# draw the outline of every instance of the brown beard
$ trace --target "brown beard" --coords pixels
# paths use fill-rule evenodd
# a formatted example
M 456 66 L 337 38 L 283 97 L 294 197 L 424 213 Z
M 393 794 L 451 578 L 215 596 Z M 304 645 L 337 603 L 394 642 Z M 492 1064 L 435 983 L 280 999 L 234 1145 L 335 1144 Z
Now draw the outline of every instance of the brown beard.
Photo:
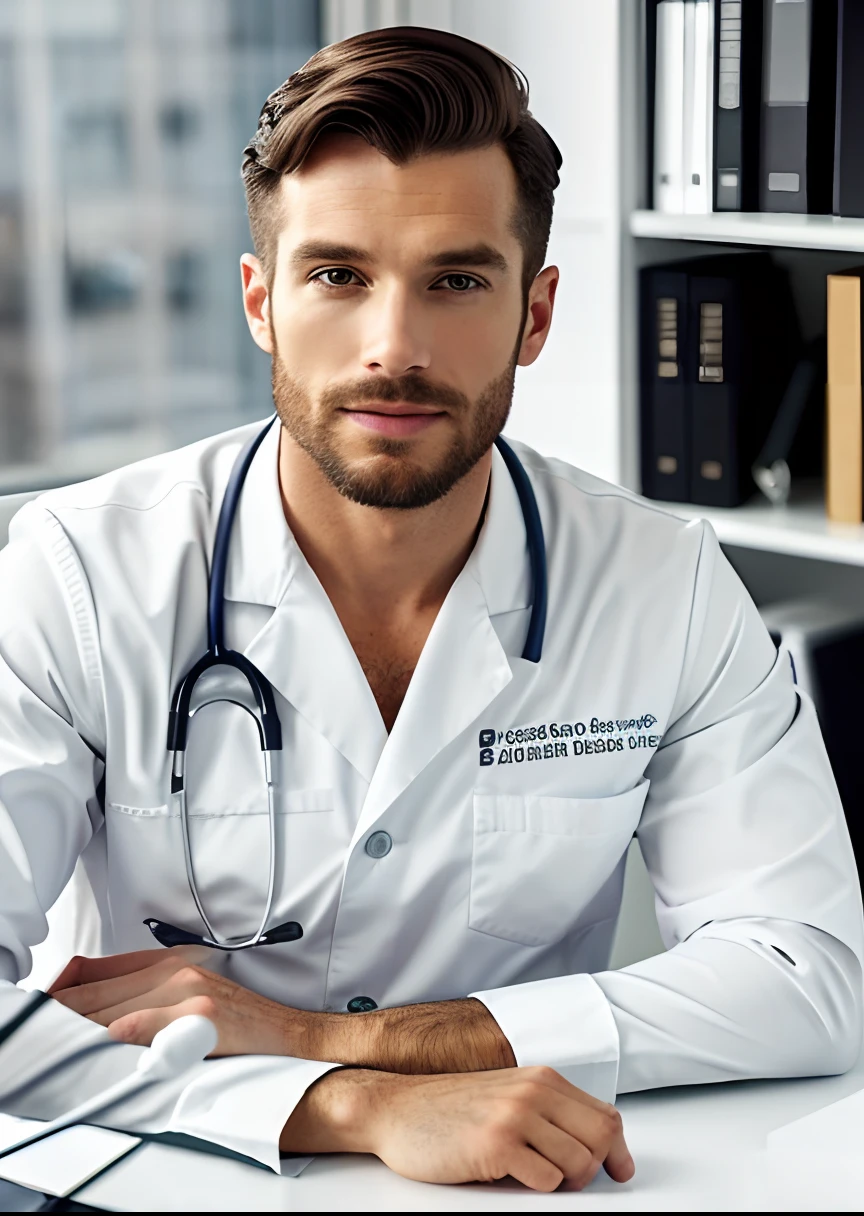
M 410 373 L 395 379 L 371 377 L 324 390 L 316 409 L 301 382 L 291 377 L 274 344 L 272 364 L 272 386 L 275 408 L 288 434 L 315 462 L 332 486 L 342 495 L 357 504 L 382 509 L 415 509 L 425 507 L 445 496 L 482 458 L 504 427 L 512 401 L 516 362 L 515 353 L 506 369 L 488 384 L 474 402 L 453 388 Z M 370 456 L 351 460 L 340 451 L 334 433 L 333 420 L 337 409 L 377 401 L 446 406 L 452 417 L 464 423 L 433 467 L 421 467 L 411 459 L 411 442 L 369 433 Z

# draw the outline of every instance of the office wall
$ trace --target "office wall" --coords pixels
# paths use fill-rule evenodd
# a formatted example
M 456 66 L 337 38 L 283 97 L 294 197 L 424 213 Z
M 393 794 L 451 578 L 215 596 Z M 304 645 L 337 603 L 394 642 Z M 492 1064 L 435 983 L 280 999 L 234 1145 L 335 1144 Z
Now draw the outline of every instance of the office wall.
M 565 159 L 558 193 L 549 258 L 561 267 L 562 277 L 553 330 L 544 353 L 532 368 L 520 370 L 509 434 L 612 480 L 620 479 L 627 456 L 627 437 L 620 432 L 620 259 L 622 214 L 620 181 L 622 82 L 619 64 L 619 4 L 612 0 L 369 0 L 332 0 L 324 6 L 323 35 L 329 41 L 381 25 L 412 24 L 448 29 L 487 44 L 515 62 L 529 77 L 533 111 L 557 142 Z M 636 11 L 635 0 L 622 0 L 629 5 Z

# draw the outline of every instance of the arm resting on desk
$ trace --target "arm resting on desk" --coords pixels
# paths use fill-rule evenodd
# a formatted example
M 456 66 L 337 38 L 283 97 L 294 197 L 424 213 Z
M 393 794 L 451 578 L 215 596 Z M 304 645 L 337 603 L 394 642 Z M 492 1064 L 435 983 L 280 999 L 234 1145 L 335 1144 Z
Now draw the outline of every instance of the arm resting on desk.
M 776 651 L 755 607 L 705 524 L 693 594 L 690 626 L 676 697 L 662 743 L 646 770 L 651 789 L 636 833 L 655 889 L 658 924 L 668 952 L 617 972 L 553 979 L 479 994 L 507 1036 L 519 1064 L 551 1063 L 578 1084 L 591 1058 L 616 1090 L 736 1079 L 837 1073 L 849 1068 L 858 1055 L 862 1031 L 862 917 L 860 885 L 842 808 L 810 698 L 796 689 L 788 655 Z M 595 1037 L 586 1054 L 583 1029 L 590 1024 Z

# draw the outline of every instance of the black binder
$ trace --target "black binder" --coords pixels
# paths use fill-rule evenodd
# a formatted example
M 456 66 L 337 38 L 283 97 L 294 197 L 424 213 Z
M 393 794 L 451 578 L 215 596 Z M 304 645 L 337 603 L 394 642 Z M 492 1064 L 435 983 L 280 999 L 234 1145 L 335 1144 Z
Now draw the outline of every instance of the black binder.
M 714 108 L 714 209 L 718 211 L 754 211 L 758 209 L 759 189 L 759 144 L 762 67 L 762 0 L 715 0 L 714 67 L 715 71 Z
M 832 208 L 837 46 L 837 0 L 764 0 L 764 37 L 760 189 L 760 207 L 766 212 L 830 213 Z
M 682 268 L 643 268 L 640 278 L 640 411 L 642 491 L 648 497 L 677 502 L 688 501 L 690 489 L 689 451 L 690 443 L 685 361 L 687 345 L 688 275 Z
M 691 420 L 690 501 L 707 506 L 734 507 L 746 500 L 755 491 L 750 469 L 762 448 L 800 352 L 800 333 L 785 272 L 774 266 L 767 253 L 707 259 L 692 270 L 690 279 L 687 365 L 689 410 Z
M 837 78 L 833 192 L 833 211 L 835 215 L 864 217 L 864 4 L 859 0 L 839 0 L 838 25 Z

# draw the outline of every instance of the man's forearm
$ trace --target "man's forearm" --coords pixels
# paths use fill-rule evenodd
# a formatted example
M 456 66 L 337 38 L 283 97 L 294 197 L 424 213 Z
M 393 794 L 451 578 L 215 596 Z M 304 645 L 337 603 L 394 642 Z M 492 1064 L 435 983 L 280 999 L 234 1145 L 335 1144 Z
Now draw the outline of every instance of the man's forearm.
M 291 1054 L 396 1073 L 422 1074 L 468 1072 L 513 1067 L 516 1063 L 510 1044 L 485 1006 L 474 998 L 396 1007 L 363 1014 L 299 1014 L 298 1034 L 291 1034 Z

